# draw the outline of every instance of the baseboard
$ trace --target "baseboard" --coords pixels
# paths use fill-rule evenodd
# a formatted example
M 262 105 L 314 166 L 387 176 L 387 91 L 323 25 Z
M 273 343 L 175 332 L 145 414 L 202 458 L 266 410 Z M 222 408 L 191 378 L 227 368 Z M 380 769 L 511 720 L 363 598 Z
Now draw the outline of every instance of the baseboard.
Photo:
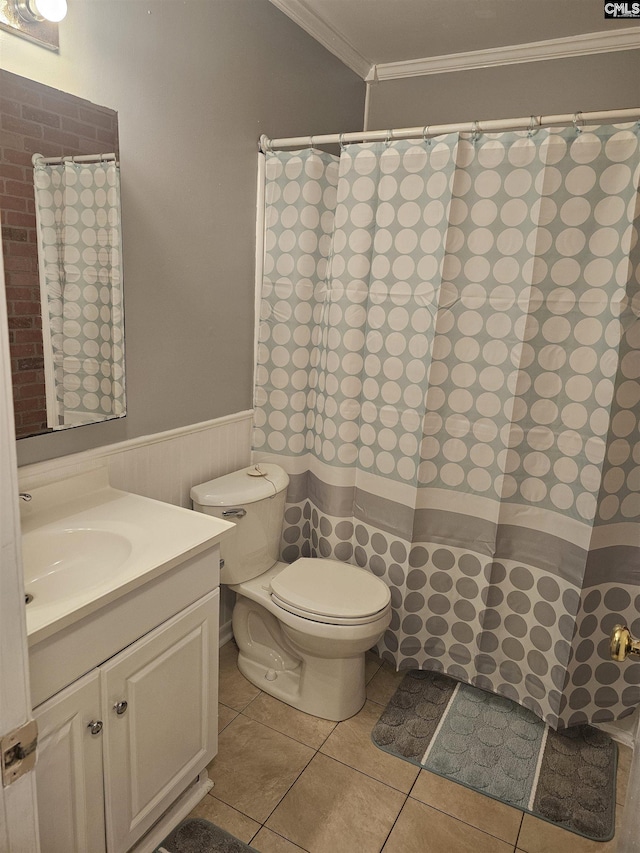
M 219 632 L 219 646 L 221 647 L 231 641 L 233 637 L 232 625 L 232 621 L 230 620 L 220 625 Z
M 213 787 L 213 783 L 209 778 L 205 768 L 200 774 L 192 785 L 184 791 L 178 799 L 140 841 L 130 849 L 129 853 L 153 853 L 161 843 L 183 819 L 187 817 L 193 809 Z

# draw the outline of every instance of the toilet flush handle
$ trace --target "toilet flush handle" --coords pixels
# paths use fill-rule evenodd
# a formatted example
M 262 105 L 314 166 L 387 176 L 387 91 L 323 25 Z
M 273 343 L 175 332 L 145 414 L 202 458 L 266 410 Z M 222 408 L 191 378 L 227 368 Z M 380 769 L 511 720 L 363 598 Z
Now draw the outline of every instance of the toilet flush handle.
M 232 508 L 234 509 L 222 510 L 222 518 L 243 518 L 246 514 L 246 510 L 243 508 Z

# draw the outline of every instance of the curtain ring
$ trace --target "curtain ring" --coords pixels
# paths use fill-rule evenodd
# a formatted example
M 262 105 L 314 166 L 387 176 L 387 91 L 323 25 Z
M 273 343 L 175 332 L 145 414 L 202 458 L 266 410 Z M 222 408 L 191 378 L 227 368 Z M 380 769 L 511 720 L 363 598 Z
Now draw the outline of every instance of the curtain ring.
M 479 131 L 479 122 L 478 120 L 474 120 L 472 126 L 472 142 L 474 142 L 475 143 L 478 139 L 480 134 Z
M 532 137 L 537 124 L 536 117 L 537 116 L 531 115 L 530 118 L 530 122 L 527 135 L 529 139 L 530 138 Z
M 430 145 L 432 140 L 428 138 L 428 131 L 430 126 L 426 125 L 423 129 L 423 135 L 422 133 L 423 141 L 425 144 Z
M 582 133 L 582 129 L 578 125 L 578 121 L 584 121 L 578 117 L 582 116 L 582 111 L 577 111 L 574 115 L 572 122 L 575 130 L 578 134 Z
M 314 137 L 312 134 L 310 137 L 310 149 L 313 150 L 314 144 Z
M 388 147 L 391 142 L 392 138 L 392 130 L 390 129 L 388 130 L 387 131 L 387 135 L 385 141 L 385 145 Z

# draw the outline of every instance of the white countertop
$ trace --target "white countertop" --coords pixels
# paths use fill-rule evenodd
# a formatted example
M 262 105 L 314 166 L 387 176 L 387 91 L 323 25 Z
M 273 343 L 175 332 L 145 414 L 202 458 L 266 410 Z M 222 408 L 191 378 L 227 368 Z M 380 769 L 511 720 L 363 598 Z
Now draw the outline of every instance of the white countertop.
M 33 645 L 155 578 L 186 560 L 216 545 L 235 525 L 224 520 L 144 497 L 113 489 L 108 484 L 106 468 L 30 490 L 31 502 L 21 502 L 25 593 L 33 592 L 34 600 L 25 607 L 29 645 Z

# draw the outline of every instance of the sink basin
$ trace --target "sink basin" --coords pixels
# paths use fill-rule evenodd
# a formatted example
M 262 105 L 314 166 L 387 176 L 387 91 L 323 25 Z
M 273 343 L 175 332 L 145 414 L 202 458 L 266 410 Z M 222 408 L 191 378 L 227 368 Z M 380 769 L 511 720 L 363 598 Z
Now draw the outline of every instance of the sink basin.
M 186 509 L 115 489 L 109 486 L 107 469 L 98 469 L 53 483 L 28 489 L 33 499 L 21 503 L 22 544 L 28 644 L 34 645 L 164 574 L 213 546 L 235 527 L 232 523 Z
M 23 559 L 26 594 L 38 605 L 73 596 L 81 589 L 86 590 L 103 586 L 107 578 L 112 579 L 119 568 L 125 564 L 133 549 L 131 541 L 125 536 L 111 531 L 88 528 L 63 528 L 58 530 L 34 531 L 23 536 Z

